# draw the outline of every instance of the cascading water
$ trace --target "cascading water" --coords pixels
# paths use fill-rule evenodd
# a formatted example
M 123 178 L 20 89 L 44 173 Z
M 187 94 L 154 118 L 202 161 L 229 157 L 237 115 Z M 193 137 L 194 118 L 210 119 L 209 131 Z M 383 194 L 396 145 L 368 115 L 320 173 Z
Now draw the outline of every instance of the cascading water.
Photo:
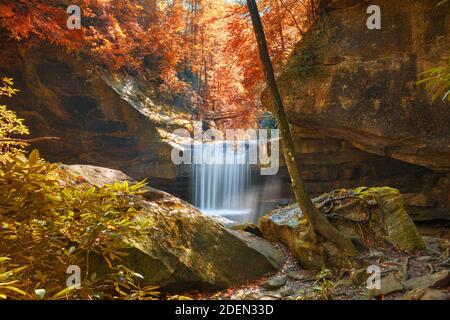
M 241 142 L 219 141 L 220 142 L 199 143 L 193 145 L 192 149 L 194 162 L 193 169 L 193 199 L 194 205 L 206 214 L 226 216 L 239 215 L 250 215 L 253 205 L 250 195 L 251 170 L 249 160 L 248 152 L 249 142 Z

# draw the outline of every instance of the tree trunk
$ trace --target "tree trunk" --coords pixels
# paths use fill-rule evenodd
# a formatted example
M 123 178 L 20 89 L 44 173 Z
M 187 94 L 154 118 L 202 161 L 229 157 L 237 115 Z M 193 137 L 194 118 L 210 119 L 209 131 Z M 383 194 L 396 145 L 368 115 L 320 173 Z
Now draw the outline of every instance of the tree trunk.
M 296 199 L 301 210 L 310 224 L 314 231 L 321 235 L 328 240 L 334 243 L 348 254 L 352 255 L 356 253 L 356 250 L 351 239 L 332 226 L 326 217 L 315 207 L 306 191 L 305 186 L 297 166 L 295 150 L 283 103 L 276 81 L 273 67 L 269 53 L 266 39 L 263 27 L 257 6 L 255 0 L 247 0 L 247 4 L 249 9 L 258 45 L 260 58 L 265 75 L 266 82 L 273 96 L 274 110 L 277 120 L 283 144 L 283 151 Z

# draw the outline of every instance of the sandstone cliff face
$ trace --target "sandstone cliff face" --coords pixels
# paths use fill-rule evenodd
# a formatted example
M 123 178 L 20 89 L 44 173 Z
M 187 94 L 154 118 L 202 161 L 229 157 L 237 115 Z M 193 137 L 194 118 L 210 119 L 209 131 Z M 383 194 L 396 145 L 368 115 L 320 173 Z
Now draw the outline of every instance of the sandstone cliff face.
M 450 109 L 447 102 L 431 103 L 431 97 L 425 93 L 424 88 L 416 85 L 420 73 L 430 67 L 446 62 L 449 53 L 450 3 L 436 8 L 436 1 L 431 0 L 403 1 L 377 1 L 381 8 L 382 30 L 370 30 L 366 27 L 368 3 L 364 1 L 323 1 L 325 12 L 298 46 L 286 70 L 280 78 L 280 87 L 286 103 L 290 120 L 293 124 L 318 129 L 326 135 L 347 140 L 360 149 L 438 170 L 450 170 Z
M 421 73 L 430 67 L 445 63 L 449 53 L 450 2 L 436 8 L 436 1 L 427 0 L 407 1 L 380 0 L 375 3 L 381 7 L 382 30 L 370 30 L 366 27 L 368 2 L 355 0 L 323 0 L 321 4 L 321 16 L 297 47 L 286 68 L 279 77 L 280 90 L 285 102 L 289 120 L 293 126 L 299 159 L 307 180 L 316 180 L 309 188 L 314 192 L 329 183 L 331 189 L 344 186 L 353 187 L 357 184 L 373 186 L 390 185 L 400 189 L 414 206 L 421 209 L 433 207 L 448 212 L 450 205 L 450 190 L 448 173 L 450 169 L 450 107 L 447 102 L 437 101 L 433 103 L 423 87 L 415 85 Z M 270 104 L 266 91 L 263 95 L 263 102 Z
M 0 47 L 0 75 L 14 78 L 16 86 L 21 92 L 8 102 L 10 108 L 19 114 L 30 128 L 33 136 L 48 136 L 61 137 L 59 141 L 47 142 L 33 145 L 39 148 L 44 157 L 50 161 L 99 165 L 119 169 L 136 178 L 151 177 L 165 179 L 173 179 L 177 174 L 177 169 L 170 160 L 171 148 L 165 139 L 165 132 L 188 125 L 189 117 L 187 113 L 172 106 L 163 106 L 153 102 L 146 91 L 147 86 L 131 78 L 110 76 L 97 70 L 87 61 L 68 55 L 53 48 L 26 48 L 19 43 L 1 40 Z

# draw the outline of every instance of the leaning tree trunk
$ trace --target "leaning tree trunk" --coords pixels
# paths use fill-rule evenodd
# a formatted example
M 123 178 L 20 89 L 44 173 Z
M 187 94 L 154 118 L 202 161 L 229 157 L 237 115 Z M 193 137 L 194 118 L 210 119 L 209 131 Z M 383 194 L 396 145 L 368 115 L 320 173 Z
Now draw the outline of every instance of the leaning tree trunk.
M 305 189 L 305 186 L 297 166 L 295 150 L 281 96 L 276 81 L 273 66 L 270 57 L 263 27 L 257 6 L 255 0 L 247 0 L 247 4 L 249 9 L 258 45 L 260 58 L 265 75 L 266 82 L 273 96 L 274 110 L 283 143 L 283 151 L 296 199 L 301 210 L 310 224 L 314 231 L 321 235 L 328 240 L 334 243 L 348 254 L 351 255 L 355 254 L 356 250 L 351 239 L 332 226 L 324 214 L 323 214 L 315 207 Z

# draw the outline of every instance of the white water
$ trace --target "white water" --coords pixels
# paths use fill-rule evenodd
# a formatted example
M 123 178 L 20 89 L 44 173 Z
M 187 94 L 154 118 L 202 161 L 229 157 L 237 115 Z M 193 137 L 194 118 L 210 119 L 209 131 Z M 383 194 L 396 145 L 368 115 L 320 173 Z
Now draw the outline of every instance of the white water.
M 233 143 L 225 141 L 211 143 L 195 144 L 192 146 L 194 163 L 193 168 L 193 199 L 194 205 L 206 214 L 223 216 L 240 215 L 250 214 L 254 205 L 249 193 L 251 174 L 248 153 L 248 142 Z

